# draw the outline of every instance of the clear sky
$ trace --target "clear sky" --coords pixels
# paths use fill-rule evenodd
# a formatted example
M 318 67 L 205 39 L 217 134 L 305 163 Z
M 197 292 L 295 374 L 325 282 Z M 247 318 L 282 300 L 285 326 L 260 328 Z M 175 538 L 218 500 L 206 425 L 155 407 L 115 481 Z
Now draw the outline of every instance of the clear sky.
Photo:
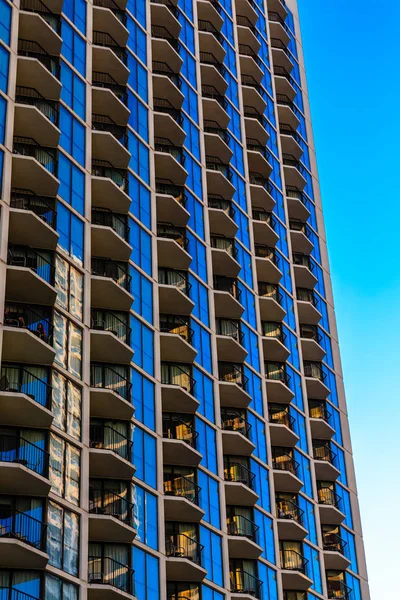
M 399 264 L 400 186 L 400 67 L 400 3 L 396 0 L 298 0 L 321 187 L 343 366 L 366 548 L 372 600 L 400 600 L 398 580 L 400 565 L 399 539 L 400 535 L 400 367 L 400 268 Z

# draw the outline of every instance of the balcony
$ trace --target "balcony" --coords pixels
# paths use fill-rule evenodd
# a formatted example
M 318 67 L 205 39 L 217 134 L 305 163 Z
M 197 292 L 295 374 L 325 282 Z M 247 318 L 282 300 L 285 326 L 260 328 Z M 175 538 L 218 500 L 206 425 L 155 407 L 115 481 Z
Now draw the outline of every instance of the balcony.
M 56 230 L 56 212 L 54 208 L 54 198 L 42 197 L 37 196 L 32 192 L 25 190 L 11 189 L 10 208 L 9 233 L 8 239 L 10 244 L 15 245 L 24 244 L 35 247 L 39 246 L 46 249 L 54 250 L 58 242 L 59 235 Z
M 89 600 L 113 600 L 130 599 L 135 596 L 135 575 L 133 570 L 128 567 L 126 563 L 121 563 L 102 553 L 101 556 L 88 556 L 88 596 Z
M 280 265 L 280 260 L 278 254 L 275 249 L 266 245 L 256 244 L 255 245 L 256 267 L 258 280 L 265 281 L 275 284 L 279 283 L 282 277 L 282 273 L 279 267 Z
M 56 100 L 60 99 L 61 85 L 59 80 L 60 70 L 59 56 L 49 55 L 41 45 L 34 41 L 18 39 L 17 86 L 36 89 L 41 95 L 47 99 Z
M 156 186 L 157 218 L 158 222 L 164 223 L 170 221 L 175 227 L 186 227 L 187 224 L 191 214 L 186 210 L 186 200 L 187 200 L 184 187 L 174 185 L 171 180 L 156 179 Z
M 135 507 L 133 503 L 127 500 L 128 492 L 123 496 L 107 488 L 107 482 L 104 483 L 106 487 L 92 487 L 99 483 L 95 479 L 89 487 L 89 538 L 91 542 L 96 541 L 123 543 L 131 543 L 136 536 L 134 515 Z
M 164 466 L 164 508 L 166 521 L 193 522 L 199 522 L 204 516 L 204 512 L 199 506 L 199 499 L 200 487 L 195 483 L 194 478 L 193 470 L 191 471 L 182 467 L 168 467 Z
M 171 464 L 183 466 L 192 466 L 197 467 L 202 457 L 202 456 L 196 449 L 196 445 L 198 434 L 193 427 L 194 419 L 190 416 L 183 414 L 163 413 L 163 459 L 165 464 Z
M 0 519 L 0 559 L 2 567 L 11 568 L 19 568 L 23 565 L 24 569 L 42 569 L 46 567 L 49 557 L 45 550 L 46 546 L 46 524 L 24 512 L 19 511 L 15 507 L 15 499 L 9 498 L 2 498 L 2 503 Z
M 247 408 L 251 401 L 251 397 L 247 391 L 248 378 L 244 374 L 242 365 L 237 365 L 230 362 L 224 363 L 219 361 L 218 365 L 219 369 L 219 389 L 221 406 L 239 408 Z
M 28 438 L 32 430 L 20 430 L 12 428 L 3 428 L 3 432 L 0 435 L 0 493 L 5 494 L 28 494 L 31 496 L 46 496 L 50 490 L 50 483 L 48 479 L 49 453 L 39 445 L 43 445 L 43 441 L 39 441 L 35 443 L 31 442 Z M 25 436 L 20 434 L 25 432 Z
M 287 94 L 277 93 L 277 97 L 278 117 L 280 124 L 284 124 L 288 127 L 296 132 L 300 124 L 300 112 L 294 103 L 292 99 Z M 290 156 L 296 160 L 296 157 L 289 154 L 284 156 Z
M 116 479 L 131 479 L 136 469 L 132 463 L 133 449 L 133 442 L 125 435 L 120 432 L 120 429 L 124 429 L 127 433 L 129 429 L 128 424 L 111 422 L 114 426 L 107 425 L 108 421 L 104 421 L 97 419 L 90 422 L 90 439 L 89 462 L 90 476 L 98 478 L 107 478 L 111 474 Z
M 246 100 L 246 104 L 244 105 L 245 127 L 246 138 L 255 139 L 259 145 L 265 146 L 269 139 L 269 133 L 267 130 L 267 122 L 261 113 L 254 107 L 259 105 L 254 103 L 254 95 L 250 105 L 247 101 L 252 99 L 244 96 L 244 103 Z M 247 80 L 243 77 L 242 78 L 242 82 Z
M 183 61 L 179 54 L 179 41 L 174 37 L 173 33 L 169 31 L 165 25 L 159 26 L 152 24 L 151 28 L 152 42 L 152 57 L 155 62 L 165 62 L 174 73 L 179 73 L 182 67 Z
M 128 373 L 127 365 L 109 367 L 103 364 L 92 364 L 90 366 L 90 413 L 92 417 L 106 418 L 120 420 L 130 420 L 133 414 L 134 410 L 131 399 L 131 390 L 132 386 L 127 377 Z
M 225 67 L 222 64 L 212 53 L 206 52 L 200 52 L 201 80 L 202 85 L 209 86 L 215 89 L 218 95 L 224 96 L 227 89 L 228 85 L 224 77 L 226 73 Z
M 232 157 L 233 153 L 229 146 L 230 136 L 226 129 L 220 128 L 217 122 L 204 119 L 204 123 L 203 123 L 205 135 L 205 147 L 206 155 L 213 155 L 225 164 L 229 163 Z
M 302 323 L 300 326 L 300 331 L 303 359 L 309 361 L 321 361 L 327 353 L 321 345 L 322 337 L 318 330 L 318 325 L 310 325 Z
M 252 0 L 235 0 L 236 16 L 239 24 L 239 19 L 245 19 L 253 28 L 256 24 L 258 19 L 258 14 L 253 7 L 254 4 Z
M 316 362 L 308 362 L 304 361 L 304 371 L 306 379 L 306 386 L 308 398 L 326 399 L 330 392 L 329 388 L 325 385 L 326 374 L 322 367 L 322 363 Z
M 290 38 L 288 32 L 288 28 L 284 20 L 281 15 L 281 11 L 275 12 L 269 11 L 268 14 L 270 32 L 271 38 L 278 39 L 286 46 L 289 44 Z
M 163 1 L 163 2 L 151 0 L 150 6 L 151 12 L 151 24 L 158 29 L 164 25 L 174 39 L 178 39 L 181 31 L 181 25 L 178 20 L 179 12 L 177 9 L 175 4 L 170 1 Z
M 252 574 L 241 567 L 237 567 L 230 564 L 230 585 L 231 597 L 234 600 L 239 600 L 244 597 L 245 598 L 261 600 L 262 596 L 261 594 L 263 582 Z M 244 563 L 240 559 L 237 563 Z
M 271 157 L 269 152 L 266 147 L 258 143 L 257 139 L 247 138 L 246 142 L 248 162 L 250 171 L 259 173 L 263 178 L 268 178 L 272 172 L 272 167 L 269 161 Z
M 92 69 L 96 72 L 105 72 L 120 85 L 126 85 L 129 75 L 129 70 L 126 64 L 127 58 L 126 49 L 120 46 L 119 44 L 110 34 L 99 31 L 93 30 L 92 65 Z
M 255 244 L 262 245 L 264 244 L 270 247 L 274 247 L 277 243 L 279 239 L 279 235 L 275 231 L 277 223 L 271 212 L 268 212 L 263 209 L 254 209 L 253 207 L 252 213 L 254 237 Z
M 225 60 L 226 52 L 222 44 L 224 37 L 214 26 L 211 22 L 200 19 L 198 19 L 199 41 L 200 52 L 209 53 L 215 56 L 216 60 L 221 63 Z
M 96 256 L 108 256 L 112 259 L 125 261 L 129 259 L 131 254 L 132 248 L 129 243 L 129 234 L 130 230 L 127 221 L 126 215 L 115 213 L 108 209 L 92 207 L 91 234 L 91 247 L 92 253 Z
M 303 519 L 304 511 L 292 500 L 288 498 L 292 497 L 294 500 L 298 496 L 289 494 L 276 494 L 276 507 L 278 531 L 279 540 L 302 540 L 306 537 L 308 532 L 304 525 Z
M 217 196 L 208 195 L 208 212 L 210 227 L 210 234 L 219 234 L 231 238 L 235 237 L 238 230 L 238 227 L 234 220 L 236 211 L 234 209 L 230 200 L 226 200 L 221 197 Z
M 251 426 L 247 421 L 245 410 L 234 410 L 225 408 L 221 408 L 221 425 L 222 433 L 223 453 L 229 455 L 235 455 L 250 456 L 256 447 L 250 439 L 250 432 Z
M 130 111 L 127 106 L 127 96 L 126 87 L 120 84 L 107 73 L 92 71 L 92 107 L 93 113 L 107 115 L 117 123 L 125 126 L 128 122 Z
M 186 229 L 182 228 L 176 227 L 170 223 L 157 223 L 157 238 L 158 261 L 159 267 L 185 270 L 189 268 L 192 259 L 188 251 L 188 239 L 186 235 Z
M 268 398 L 269 402 L 285 403 L 286 404 L 291 402 L 295 395 L 290 388 L 290 375 L 287 373 L 285 363 L 266 362 L 265 365 L 266 383 Z
M 170 363 L 161 363 L 162 404 L 163 412 L 195 413 L 199 406 L 199 402 L 194 396 L 195 381 L 191 374 L 191 365 Z
M 282 321 L 286 314 L 286 310 L 282 307 L 283 298 L 278 285 L 259 281 L 258 284 L 258 291 L 261 320 L 266 320 L 269 318 L 279 322 Z
M 213 274 L 219 276 L 226 276 L 236 278 L 242 268 L 236 259 L 237 255 L 237 250 L 234 239 L 221 236 L 212 235 L 210 239 L 212 251 Z
M 311 253 L 314 247 L 314 245 L 311 239 L 313 234 L 311 229 L 308 224 L 300 220 L 290 219 L 289 223 L 291 240 L 292 244 L 292 248 L 293 252 L 307 255 Z
M 300 323 L 308 323 L 313 325 L 317 325 L 323 316 L 319 310 L 319 300 L 314 290 L 305 288 L 296 288 L 296 293 L 298 314 Z
M 289 216 L 290 219 L 298 219 L 304 222 L 308 220 L 311 214 L 310 210 L 311 206 L 311 203 L 307 196 L 300 189 L 290 186 L 286 185 L 286 193 Z
M 228 200 L 232 198 L 235 192 L 235 188 L 231 182 L 232 178 L 232 173 L 229 164 L 224 163 L 217 157 L 208 155 L 206 158 L 207 180 L 207 189 L 210 194 L 215 196 L 219 195 Z
M 343 572 L 337 574 L 337 576 L 331 576 L 327 575 L 327 586 L 328 596 L 329 600 L 351 600 L 352 595 L 352 589 L 344 583 L 345 582 L 338 577 L 344 577 Z
M 269 7 L 273 13 L 277 13 L 282 19 L 284 22 L 286 18 L 288 13 L 286 6 L 285 0 L 270 0 L 269 3 Z
M 154 115 L 154 133 L 156 138 L 166 138 L 170 139 L 172 145 L 178 147 L 182 146 L 186 137 L 186 133 L 182 127 L 183 121 L 183 116 L 180 108 L 176 108 L 170 101 L 162 97 L 153 97 Z
M 46 99 L 35 89 L 18 85 L 16 88 L 15 100 L 16 104 L 15 109 L 14 135 L 18 137 L 23 136 L 35 139 L 41 146 L 56 147 L 59 143 L 60 131 L 58 127 L 59 118 L 58 107 L 58 102 Z
M 201 565 L 204 547 L 194 538 L 182 533 L 170 533 L 166 532 L 165 540 L 166 568 L 166 572 L 167 580 L 176 581 L 180 581 L 201 582 L 208 573 Z
M 159 268 L 158 272 L 159 292 L 159 308 L 161 313 L 172 314 L 177 313 L 183 315 L 190 315 L 194 307 L 194 303 L 189 297 L 191 285 L 188 279 L 188 275 L 186 271 L 181 271 L 174 269 Z
M 257 31 L 248 18 L 238 15 L 237 18 L 237 28 L 238 34 L 239 48 L 245 46 L 249 48 L 257 55 L 260 51 L 261 45 L 256 36 Z
M 344 521 L 345 517 L 343 510 L 343 505 L 341 496 L 335 492 L 335 482 L 317 482 L 318 497 L 319 511 L 321 524 L 340 524 Z
M 112 38 L 119 47 L 125 47 L 129 36 L 128 30 L 126 27 L 126 13 L 112 0 L 96 0 L 93 9 L 93 28 L 94 32 L 98 33 L 106 34 Z
M 184 98 L 184 96 L 180 90 L 181 82 L 179 75 L 174 72 L 167 64 L 166 62 L 158 61 L 153 61 L 152 65 L 153 83 L 153 98 L 163 98 L 166 100 L 177 109 L 181 108 Z
M 275 489 L 280 492 L 291 492 L 295 493 L 299 492 L 303 485 L 303 483 L 299 477 L 299 471 L 300 465 L 293 457 L 293 451 L 291 448 L 272 446 L 272 463 L 274 474 Z
M 270 425 L 269 427 L 271 443 L 272 445 L 277 446 L 294 447 L 299 440 L 299 436 L 294 431 L 295 422 L 288 409 L 285 405 L 268 403 L 269 415 L 269 421 Z
M 19 36 L 25 40 L 38 43 L 51 55 L 60 55 L 62 41 L 60 36 L 61 30 L 61 22 L 60 15 L 51 11 L 47 5 L 40 0 L 23 0 L 20 5 L 20 14 L 18 32 Z
M 314 263 L 309 255 L 298 253 L 293 253 L 293 257 L 294 271 L 296 287 L 310 289 L 314 288 L 318 281 L 317 277 L 313 273 L 314 268 Z
M 110 363 L 130 364 L 133 355 L 133 351 L 130 344 L 131 338 L 131 329 L 128 325 L 129 314 L 125 313 L 121 313 L 118 315 L 111 311 L 107 310 L 91 309 L 91 316 L 90 343 L 90 357 L 92 361 Z
M 0 409 L 3 424 L 24 427 L 30 426 L 46 428 L 50 427 L 53 420 L 53 416 L 51 409 L 52 387 L 45 380 L 40 378 L 35 374 L 37 367 L 33 366 L 16 364 L 8 365 L 3 361 L 0 376 Z
M 289 124 L 284 121 L 284 117 L 282 117 L 280 125 L 280 135 L 282 150 L 283 153 L 292 155 L 298 160 L 302 157 L 303 153 L 303 147 L 302 149 L 303 142 L 301 137 L 299 133 Z
M 286 334 L 283 330 L 282 323 L 276 322 L 262 321 L 262 327 L 264 359 L 266 360 L 279 361 L 286 361 L 290 354 L 289 349 L 285 346 Z
M 107 208 L 118 213 L 127 213 L 130 207 L 131 199 L 128 194 L 128 185 L 127 172 L 123 170 L 115 168 L 110 162 L 106 161 L 92 160 L 92 195 L 93 203 L 96 207 Z
M 35 306 L 36 310 L 31 309 L 28 305 L 6 302 L 4 312 L 3 344 L 2 355 L 3 360 L 11 362 L 22 362 L 27 363 L 31 362 L 36 364 L 49 365 L 53 363 L 56 353 L 53 347 L 53 328 L 51 311 L 47 307 Z
M 260 210 L 260 208 L 268 212 L 272 211 L 275 205 L 275 201 L 272 195 L 273 191 L 272 186 L 268 180 L 258 173 L 250 172 L 249 175 L 251 198 L 252 205 L 256 210 Z
M 230 118 L 226 111 L 227 107 L 227 101 L 223 94 L 215 86 L 202 84 L 201 88 L 202 92 L 203 118 L 210 121 L 214 120 L 222 129 L 226 129 L 229 126 Z
M 181 147 L 175 145 L 167 138 L 162 138 L 156 137 L 154 141 L 155 147 L 155 170 L 157 178 L 162 179 L 170 179 L 174 185 L 183 186 L 189 173 L 184 169 L 185 157 Z
M 301 190 L 305 188 L 307 181 L 305 177 L 306 169 L 302 163 L 293 156 L 284 154 L 282 156 L 284 169 L 285 181 L 288 185 L 295 187 Z
M 127 311 L 130 309 L 134 299 L 130 292 L 131 277 L 128 273 L 128 263 L 114 261 L 108 258 L 93 257 L 92 262 L 91 292 L 91 303 L 94 308 L 106 308 L 116 310 Z
M 238 559 L 242 558 L 249 559 L 256 559 L 262 554 L 262 548 L 257 544 L 259 527 L 249 518 L 242 513 L 246 511 L 251 515 L 252 509 L 244 509 L 242 506 L 239 510 L 231 506 L 227 508 L 227 519 L 228 549 L 230 559 Z
M 298 551 L 291 549 L 285 549 L 281 544 L 280 553 L 280 560 L 282 572 L 282 584 L 285 590 L 286 589 L 306 590 L 310 588 L 313 582 L 306 574 L 306 568 L 309 561 Z
M 197 351 L 193 346 L 193 337 L 194 333 L 192 329 L 189 325 L 189 318 L 176 315 L 160 314 L 160 348 L 161 360 L 165 362 L 175 362 L 182 361 L 186 363 L 192 363 L 197 355 Z
M 92 113 L 92 154 L 94 160 L 105 161 L 111 156 L 113 157 L 113 165 L 117 168 L 125 169 L 128 167 L 131 155 L 128 149 L 128 139 L 126 127 L 118 125 L 113 119 L 106 114 L 98 114 Z
M 217 345 L 218 361 L 226 361 L 243 362 L 247 355 L 247 351 L 243 345 L 243 334 L 240 327 L 240 321 L 234 321 L 227 319 L 218 318 L 216 321 Z
M 43 250 L 38 250 L 24 246 L 18 246 L 10 245 L 8 249 L 7 264 L 6 293 L 6 300 L 45 305 L 53 305 L 55 301 L 57 293 L 54 287 L 55 268 L 53 262 L 53 255 L 49 251 Z
M 241 298 L 241 291 L 236 279 L 223 276 L 214 276 L 214 305 L 216 317 L 240 319 L 244 311 L 244 308 L 240 302 Z
M 198 0 L 197 4 L 197 8 L 198 20 L 207 22 L 211 23 L 214 28 L 218 32 L 220 32 L 223 25 L 224 20 L 220 15 L 221 9 L 220 5 L 216 2 L 202 1 L 204 0 Z
M 351 562 L 345 555 L 344 550 L 347 544 L 339 535 L 339 526 L 322 525 L 322 539 L 323 545 L 325 566 L 327 570 L 339 570 L 341 571 L 346 569 L 350 566 Z
M 257 501 L 259 497 L 254 490 L 254 484 L 255 476 L 239 457 L 224 455 L 224 470 L 225 492 L 226 501 L 227 505 L 248 506 L 253 506 Z
M 309 405 L 309 411 L 312 439 L 331 439 L 333 436 L 335 431 L 329 422 L 332 416 L 331 412 L 327 409 L 327 403 L 323 401 L 310 399 L 308 403 Z
M 240 68 L 242 75 L 253 78 L 258 84 L 262 81 L 264 73 L 262 67 L 262 62 L 256 53 L 254 52 L 250 46 L 244 45 L 239 44 L 239 50 Z
M 276 38 L 272 38 L 271 41 L 272 54 L 273 62 L 274 66 L 279 66 L 285 69 L 289 74 L 294 69 L 294 63 L 291 59 L 292 54 L 281 40 Z
M 56 196 L 58 191 L 59 181 L 57 178 L 57 152 L 54 148 L 44 147 L 39 144 L 32 138 L 18 136 L 14 136 L 13 141 L 12 182 L 12 188 L 27 189 L 40 196 L 43 195 Z
M 335 466 L 337 455 L 331 448 L 330 442 L 327 443 L 322 440 L 313 440 L 313 453 L 316 479 L 326 481 L 335 481 L 340 475 L 340 470 Z

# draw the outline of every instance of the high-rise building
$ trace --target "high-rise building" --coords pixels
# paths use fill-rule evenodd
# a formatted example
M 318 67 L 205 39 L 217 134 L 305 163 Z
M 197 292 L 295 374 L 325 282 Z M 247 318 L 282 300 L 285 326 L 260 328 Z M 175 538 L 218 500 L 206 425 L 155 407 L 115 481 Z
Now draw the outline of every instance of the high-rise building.
M 16 0 L 0 0 L 0 361 L 0 598 L 6 600 L 325 600 L 369 600 L 369 593 L 309 111 L 296 0 Z

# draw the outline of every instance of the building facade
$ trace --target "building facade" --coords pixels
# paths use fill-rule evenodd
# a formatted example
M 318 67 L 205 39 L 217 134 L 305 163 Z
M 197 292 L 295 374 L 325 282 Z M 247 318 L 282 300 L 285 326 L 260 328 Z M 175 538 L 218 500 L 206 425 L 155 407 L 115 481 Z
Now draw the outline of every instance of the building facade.
M 0 0 L 0 364 L 0 600 L 225 600 L 369 600 L 369 594 L 306 85 L 296 0 Z

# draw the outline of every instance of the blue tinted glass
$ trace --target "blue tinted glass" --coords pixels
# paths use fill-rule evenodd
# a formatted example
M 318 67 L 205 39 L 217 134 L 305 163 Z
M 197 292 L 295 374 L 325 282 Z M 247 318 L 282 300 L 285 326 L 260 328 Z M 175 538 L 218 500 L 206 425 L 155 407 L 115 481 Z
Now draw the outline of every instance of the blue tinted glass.
M 202 565 L 207 571 L 207 578 L 221 586 L 223 585 L 223 574 L 222 551 L 222 541 L 220 536 L 212 532 L 204 526 L 200 526 L 200 542 L 207 551 L 203 551 L 201 561 L 202 561 Z
M 132 397 L 132 402 L 135 408 L 135 418 L 150 429 L 155 430 L 155 387 L 153 383 L 146 378 L 135 369 L 131 368 Z
M 208 289 L 195 277 L 189 273 L 189 277 L 188 279 L 191 286 L 189 291 L 189 295 L 191 299 L 195 304 L 192 314 L 201 321 L 207 326 L 209 326 Z
M 4 145 L 5 133 L 6 112 L 7 110 L 7 102 L 1 95 L 0 97 L 0 143 Z
M 137 539 L 141 542 L 149 546 L 154 549 L 158 550 L 158 513 L 157 498 L 152 494 L 146 491 L 139 486 L 135 486 L 135 499 L 134 506 L 135 526 L 137 530 Z
M 185 208 L 190 214 L 188 225 L 200 238 L 204 240 L 204 228 L 203 205 L 187 190 L 185 191 L 186 199 L 186 203 Z
M 60 152 L 58 159 L 58 176 L 60 180 L 59 193 L 60 197 L 62 198 L 83 216 L 84 216 L 84 194 L 85 178 L 84 173 L 69 160 L 65 155 Z
M 83 0 L 64 0 L 63 7 L 63 12 L 76 26 L 85 36 L 86 33 L 86 2 Z
M 128 83 L 137 94 L 147 103 L 148 101 L 148 77 L 146 69 L 141 65 L 134 55 L 129 52 L 127 54 L 127 65 L 130 71 L 128 79 Z
M 148 128 L 148 111 L 145 105 L 133 94 L 128 90 L 127 99 L 128 97 L 127 106 L 131 112 L 130 114 L 128 123 L 144 140 L 148 142 L 148 137 L 149 133 Z
M 194 397 L 201 403 L 197 411 L 212 422 L 215 422 L 214 406 L 213 385 L 212 380 L 201 371 L 195 367 L 193 367 L 193 377 L 195 381 L 194 392 Z
M 254 455 L 267 464 L 266 436 L 266 427 L 265 423 L 249 412 L 247 418 L 249 425 L 251 425 L 249 435 L 251 440 L 255 446 Z
M 254 510 L 254 519 L 255 523 L 258 527 L 257 536 L 257 542 L 263 549 L 261 556 L 270 562 L 275 564 L 275 550 L 273 526 L 273 521 L 271 518 L 257 510 Z
M 339 507 L 341 511 L 345 514 L 344 524 L 348 527 L 352 529 L 353 527 L 353 522 L 351 505 L 350 494 L 348 491 L 339 485 L 336 485 L 336 493 L 339 495 L 340 499 Z
M 127 8 L 130 12 L 145 29 L 146 27 L 146 0 L 128 0 L 127 4 Z
M 147 57 L 147 51 L 146 34 L 131 17 L 127 14 L 127 21 L 126 26 L 129 32 L 129 36 L 128 38 L 127 45 L 139 58 L 143 63 L 146 63 Z
M 293 419 L 293 431 L 298 435 L 300 439 L 298 443 L 299 448 L 306 453 L 308 453 L 307 433 L 305 417 L 300 413 L 299 413 L 294 406 L 290 405 L 289 410 L 290 415 Z
M 198 323 L 193 319 L 190 320 L 190 325 L 193 331 L 193 339 L 192 344 L 198 352 L 195 360 L 205 369 L 209 372 L 213 371 L 212 370 L 211 345 L 211 337 L 209 333 Z
M 203 281 L 207 282 L 206 250 L 205 246 L 192 234 L 189 231 L 187 235 L 188 243 L 188 251 L 192 258 L 191 268 Z
M 304 556 L 308 561 L 306 564 L 306 573 L 309 578 L 313 580 L 313 585 L 310 587 L 318 593 L 322 594 L 322 585 L 321 570 L 320 565 L 319 552 L 311 548 L 308 544 L 304 543 L 303 546 L 303 552 Z
M 242 317 L 245 321 L 246 320 L 255 330 L 257 326 L 256 317 L 256 309 L 255 311 L 256 303 L 256 296 L 246 287 L 240 282 L 238 282 L 238 286 L 240 291 L 240 302 L 244 307 L 244 311 Z
M 242 343 L 244 347 L 248 353 L 246 358 L 246 362 L 252 366 L 256 371 L 260 370 L 259 352 L 258 343 L 258 336 L 248 327 L 243 323 L 241 325 L 242 339 Z
M 258 563 L 258 578 L 264 583 L 261 587 L 261 600 L 278 600 L 277 578 L 276 571 L 268 567 L 260 561 Z
M 299 463 L 298 470 L 298 476 L 303 482 L 303 486 L 302 490 L 308 497 L 313 498 L 312 480 L 311 479 L 310 463 L 309 459 L 302 454 L 296 449 L 294 449 L 294 459 Z
M 148 228 L 151 229 L 151 198 L 150 191 L 135 177 L 129 172 L 128 175 L 129 194 L 132 200 L 130 209 L 132 213 L 138 219 Z
M 138 427 L 135 427 L 133 434 L 133 461 L 136 468 L 135 477 L 143 481 L 152 487 L 157 488 L 156 473 L 156 439 L 152 436 Z
M 0 45 L 0 89 L 2 92 L 7 93 L 8 85 L 8 81 L 9 59 L 9 54 L 4 47 Z
M 216 434 L 214 429 L 208 425 L 201 419 L 196 417 L 195 420 L 195 429 L 198 434 L 196 441 L 196 448 L 203 456 L 201 462 L 202 466 L 208 469 L 214 473 L 217 473 L 216 439 Z
M 307 540 L 308 538 L 313 544 L 318 545 L 317 535 L 316 531 L 315 514 L 315 510 L 314 505 L 303 497 L 304 496 L 298 495 L 298 504 L 303 513 L 301 518 L 303 526 L 308 530 Z
M 342 434 L 341 428 L 340 415 L 339 411 L 332 406 L 333 405 L 328 405 L 327 409 L 329 413 L 329 424 L 335 429 L 335 433 L 333 436 L 333 440 L 337 442 L 338 444 L 343 445 Z
M 199 506 L 205 511 L 204 520 L 219 529 L 220 529 L 220 517 L 219 494 L 219 487 L 218 482 L 199 469 L 198 472 L 198 484 L 200 488 L 199 499 Z
M 269 487 L 268 470 L 255 460 L 250 459 L 250 468 L 251 472 L 255 475 L 254 484 L 254 491 L 258 494 L 259 498 L 257 502 L 261 507 L 270 512 L 270 498 Z
M 136 312 L 150 323 L 153 323 L 153 286 L 151 282 L 134 267 L 130 264 L 130 274 L 132 278 L 131 285 L 131 291 L 134 298 L 134 308 Z
M 132 331 L 131 340 L 131 345 L 134 350 L 134 354 L 132 361 L 145 371 L 151 375 L 154 375 L 154 345 L 153 332 L 134 316 L 130 314 L 130 323 Z
M 248 379 L 246 387 L 246 392 L 250 395 L 252 399 L 250 405 L 251 408 L 256 411 L 259 415 L 263 416 L 264 413 L 263 408 L 262 387 L 261 378 L 259 377 L 245 365 L 244 368 L 244 374 Z
M 129 234 L 129 242 L 132 247 L 131 259 L 148 274 L 151 275 L 152 270 L 151 267 L 152 256 L 151 249 L 151 236 L 139 226 L 133 219 L 129 219 L 129 225 L 130 229 Z
M 159 572 L 159 563 L 158 559 L 147 553 L 135 546 L 132 546 L 132 567 L 135 572 L 135 597 L 139 600 L 159 600 L 160 595 Z
M 201 200 L 203 197 L 202 184 L 201 169 L 200 165 L 188 154 L 188 152 L 184 151 L 183 154 L 185 162 L 185 169 L 187 170 L 188 174 L 186 182 L 187 187 L 189 187 Z
M 355 536 L 341 525 L 340 530 L 340 536 L 345 544 L 344 547 L 344 553 L 345 555 L 351 563 L 349 568 L 355 573 L 358 573 L 358 567 L 356 549 L 355 540 Z
M 237 252 L 236 260 L 240 263 L 241 269 L 239 275 L 242 280 L 251 288 L 253 287 L 252 264 L 251 257 L 250 253 L 245 250 L 240 244 L 236 244 Z
M 350 591 L 348 596 L 349 600 L 362 600 L 361 597 L 361 592 L 360 581 L 355 577 L 350 574 L 351 573 L 346 572 L 346 584 L 351 591 Z
M 83 256 L 84 234 L 84 224 L 79 218 L 72 214 L 71 229 L 71 256 L 74 260 L 80 264 L 84 263 L 83 262 Z
M 10 5 L 4 0 L 0 0 L 0 38 L 5 44 L 10 45 L 10 41 L 11 19 L 12 11 Z

